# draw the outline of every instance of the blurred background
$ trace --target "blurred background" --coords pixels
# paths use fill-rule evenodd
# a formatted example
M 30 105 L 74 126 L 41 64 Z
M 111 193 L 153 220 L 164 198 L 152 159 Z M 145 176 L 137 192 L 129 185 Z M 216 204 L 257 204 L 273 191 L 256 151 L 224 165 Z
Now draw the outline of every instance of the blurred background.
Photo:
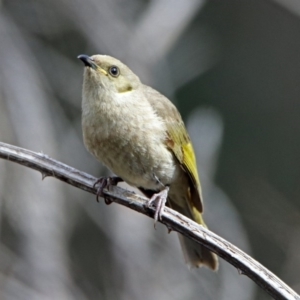
M 46 154 L 65 163 L 98 177 L 109 173 L 84 149 L 81 130 L 81 92 L 83 65 L 75 58 L 80 54 L 107 54 L 121 59 L 140 76 L 141 80 L 162 92 L 176 104 L 182 114 L 194 143 L 204 192 L 205 218 L 211 230 L 232 242 L 267 267 L 299 293 L 300 289 L 300 70 L 300 5 L 298 0 L 258 0 L 244 1 L 190 0 L 182 1 L 160 0 L 72 0 L 0 0 L 0 140 Z M 270 299 L 268 295 L 230 265 L 221 260 L 219 273 L 213 273 L 206 269 L 189 270 L 185 265 L 176 234 L 168 234 L 164 225 L 153 229 L 153 220 L 115 204 L 107 206 L 101 201 L 96 204 L 95 197 L 52 178 L 41 179 L 40 173 L 0 159 L 0 299 L 7 299 L 203 299 L 228 299 L 232 300 Z

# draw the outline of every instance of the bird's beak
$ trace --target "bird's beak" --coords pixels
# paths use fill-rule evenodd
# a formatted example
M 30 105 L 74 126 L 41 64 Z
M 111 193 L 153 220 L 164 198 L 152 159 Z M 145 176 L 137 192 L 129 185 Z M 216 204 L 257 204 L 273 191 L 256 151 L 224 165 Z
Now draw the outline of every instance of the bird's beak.
M 97 65 L 88 55 L 82 54 L 83 55 L 79 55 L 77 58 L 81 60 L 84 64 L 86 66 L 91 68 L 95 70 L 99 67 Z

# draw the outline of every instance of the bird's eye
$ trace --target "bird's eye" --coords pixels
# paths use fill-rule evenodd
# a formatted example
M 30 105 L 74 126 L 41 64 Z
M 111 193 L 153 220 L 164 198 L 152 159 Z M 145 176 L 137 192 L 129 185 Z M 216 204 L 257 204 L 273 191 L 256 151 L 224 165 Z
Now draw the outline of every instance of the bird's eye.
M 120 73 L 119 68 L 115 66 L 111 66 L 109 69 L 109 73 L 114 77 L 118 77 Z

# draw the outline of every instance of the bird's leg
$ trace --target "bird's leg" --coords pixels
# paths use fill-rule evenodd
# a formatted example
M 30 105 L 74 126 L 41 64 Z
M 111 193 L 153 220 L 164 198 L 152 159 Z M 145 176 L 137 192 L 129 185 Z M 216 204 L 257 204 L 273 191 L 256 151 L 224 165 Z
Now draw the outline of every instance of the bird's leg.
M 107 205 L 112 203 L 113 202 L 106 197 L 105 196 L 103 192 L 104 188 L 109 188 L 109 186 L 114 186 L 123 181 L 123 179 L 117 176 L 111 176 L 109 177 L 101 177 L 98 179 L 96 181 L 93 186 L 94 189 L 98 184 L 97 190 L 96 197 L 97 202 L 99 202 L 99 197 L 103 197 L 105 202 Z
M 156 207 L 155 213 L 154 215 L 155 225 L 158 220 L 162 220 L 162 216 L 167 200 L 169 190 L 169 186 L 165 186 L 154 174 L 154 177 L 157 182 L 158 183 L 163 186 L 163 188 L 160 192 L 153 194 L 147 204 L 148 208 L 149 207 L 154 204 Z
M 152 196 L 148 202 L 147 206 L 149 207 L 154 204 L 156 207 L 155 213 L 154 215 L 155 225 L 158 220 L 162 220 L 162 216 L 166 203 L 168 195 L 169 190 L 169 186 L 165 186 L 165 188 L 160 191 L 161 192 L 156 193 Z

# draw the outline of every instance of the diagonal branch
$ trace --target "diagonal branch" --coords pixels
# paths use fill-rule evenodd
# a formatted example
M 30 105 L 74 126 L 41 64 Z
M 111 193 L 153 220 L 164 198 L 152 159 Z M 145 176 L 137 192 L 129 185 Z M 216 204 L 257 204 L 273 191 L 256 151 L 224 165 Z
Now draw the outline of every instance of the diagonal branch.
M 218 255 L 237 268 L 240 274 L 246 275 L 261 287 L 275 299 L 295 299 L 300 300 L 300 296 L 266 268 L 238 248 L 209 230 L 201 226 L 184 216 L 169 208 L 165 208 L 161 223 L 165 224 L 167 227 L 188 237 L 203 245 Z M 30 168 L 40 171 L 43 177 L 51 176 L 68 183 L 76 187 L 91 193 L 96 194 L 96 190 L 93 186 L 96 178 L 53 159 L 42 153 L 38 153 L 0 142 L 0 158 L 15 162 Z M 136 211 L 153 218 L 155 209 L 145 207 L 148 199 L 119 187 L 113 186 L 108 190 L 104 190 L 104 194 L 110 197 L 112 201 L 130 208 Z

